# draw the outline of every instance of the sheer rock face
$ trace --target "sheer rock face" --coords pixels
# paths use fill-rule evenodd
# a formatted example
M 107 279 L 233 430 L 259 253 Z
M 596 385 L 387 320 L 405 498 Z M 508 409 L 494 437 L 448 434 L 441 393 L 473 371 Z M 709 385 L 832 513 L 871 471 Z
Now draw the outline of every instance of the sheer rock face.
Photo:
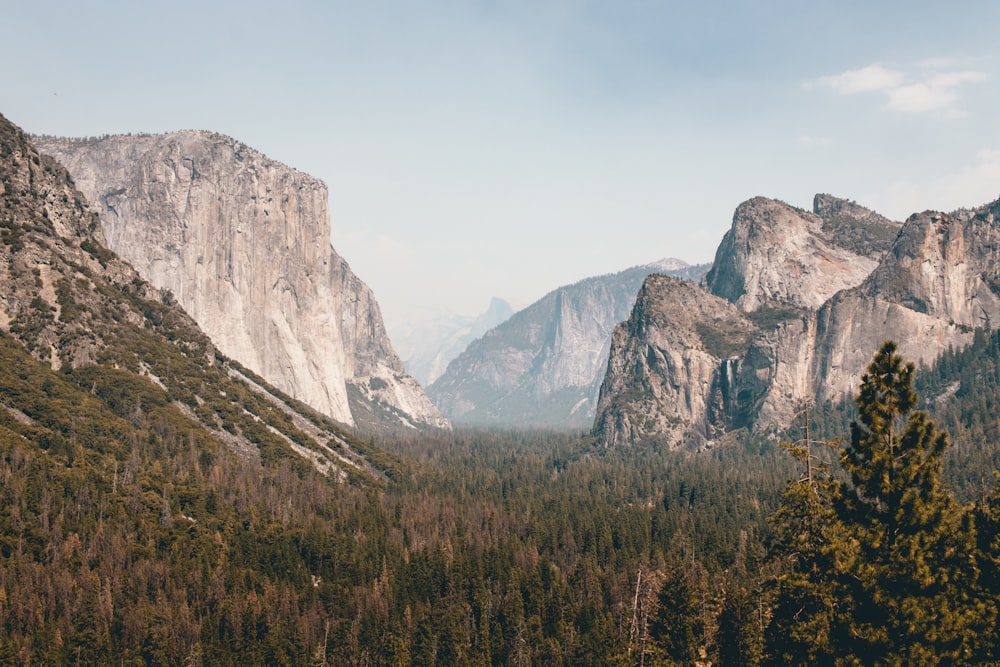
M 650 275 L 638 295 L 631 317 L 615 328 L 612 338 L 610 359 L 600 393 L 594 432 L 607 446 L 619 446 L 659 439 L 668 447 L 695 446 L 714 437 L 741 420 L 737 408 L 737 377 L 741 372 L 737 359 L 745 356 L 757 327 L 730 302 L 710 294 L 692 283 L 660 275 Z
M 972 341 L 974 328 L 996 325 L 1000 318 L 1000 229 L 996 222 L 1000 201 L 965 216 L 955 216 L 929 211 L 911 216 L 907 221 L 896 243 L 875 271 L 859 286 L 836 295 L 819 311 L 813 389 L 818 400 L 834 399 L 854 390 L 873 351 L 886 339 L 898 341 L 900 354 L 920 364 L 930 365 L 949 345 L 959 349 Z
M 612 332 L 616 324 L 627 318 L 645 277 L 655 271 L 700 277 L 702 269 L 671 259 L 609 275 L 590 278 L 554 290 L 471 343 L 465 351 L 450 363 L 445 373 L 428 388 L 429 394 L 448 417 L 456 421 L 480 425 L 528 425 L 552 427 L 586 427 L 592 424 L 600 384 L 605 374 Z
M 330 246 L 327 186 L 318 180 L 272 160 L 228 137 L 208 132 L 186 131 L 162 135 L 114 136 L 96 140 L 36 138 L 39 149 L 62 162 L 99 214 L 109 248 L 132 264 L 151 283 L 170 292 L 223 352 L 295 397 L 346 424 L 355 424 L 350 396 L 380 403 L 381 410 L 413 424 L 448 425 L 420 388 L 407 376 L 387 337 L 374 295 Z M 368 389 L 350 393 L 349 385 Z
M 697 447 L 731 429 L 746 426 L 762 433 L 786 428 L 804 401 L 839 400 L 855 391 L 869 358 L 885 339 L 897 340 L 902 356 L 928 365 L 949 346 L 959 348 L 972 341 L 974 329 L 1000 322 L 1000 202 L 951 215 L 929 212 L 913 215 L 901 227 L 851 203 L 818 194 L 812 215 L 769 200 L 754 199 L 740 207 L 718 253 L 715 266 L 701 290 L 672 288 L 648 282 L 628 322 L 616 330 L 593 433 L 610 446 L 658 439 L 670 446 Z M 751 321 L 747 342 L 706 358 L 705 341 Z M 693 328 L 702 335 L 693 338 L 685 314 L 717 309 L 720 294 L 741 314 L 730 313 L 728 322 L 702 318 Z
M 857 205 L 825 195 L 816 195 L 813 214 L 775 200 L 757 197 L 741 204 L 735 212 L 732 226 L 718 248 L 713 268 L 706 277 L 706 285 L 713 294 L 730 300 L 746 312 L 751 312 L 766 304 L 781 303 L 816 309 L 837 291 L 858 285 L 874 269 L 886 247 L 873 247 L 870 238 L 851 243 L 852 237 L 844 227 L 853 226 L 861 237 L 871 228 L 877 228 L 883 237 L 887 231 L 894 237 L 898 225 Z

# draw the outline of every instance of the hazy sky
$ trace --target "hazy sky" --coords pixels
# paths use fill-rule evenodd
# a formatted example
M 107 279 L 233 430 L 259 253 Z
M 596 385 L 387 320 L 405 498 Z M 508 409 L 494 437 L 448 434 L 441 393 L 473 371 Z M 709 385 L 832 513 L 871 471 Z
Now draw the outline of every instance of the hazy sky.
M 693 263 L 710 261 L 738 203 L 754 195 L 772 196 L 808 209 L 816 191 L 847 197 L 900 220 L 917 210 L 979 205 L 1000 196 L 1000 2 L 766 0 L 718 2 L 587 1 L 354 1 L 212 2 L 0 0 L 1 113 L 29 132 L 76 136 L 197 128 L 227 133 L 274 158 L 324 180 L 329 185 L 334 247 L 374 290 L 390 325 L 438 309 L 476 315 L 497 294 L 521 308 L 561 284 L 673 255 Z

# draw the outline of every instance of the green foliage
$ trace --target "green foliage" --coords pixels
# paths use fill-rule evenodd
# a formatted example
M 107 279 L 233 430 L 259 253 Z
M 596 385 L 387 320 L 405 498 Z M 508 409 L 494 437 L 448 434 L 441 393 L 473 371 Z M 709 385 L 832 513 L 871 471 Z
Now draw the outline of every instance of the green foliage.
M 899 226 L 877 220 L 867 220 L 859 219 L 846 215 L 839 215 L 823 222 L 823 231 L 829 234 L 833 242 L 858 254 L 869 256 L 887 251 L 899 232 Z
M 710 354 L 721 359 L 730 358 L 745 353 L 751 340 L 752 332 L 740 322 L 735 321 L 731 322 L 721 319 L 716 319 L 709 322 L 695 322 L 695 328 L 705 350 Z
M 790 305 L 780 305 L 768 304 L 760 307 L 756 310 L 746 314 L 749 319 L 761 330 L 767 331 L 775 328 L 784 322 L 798 318 L 802 318 L 806 316 L 806 311 L 802 308 Z
M 862 658 L 866 664 L 949 664 L 971 660 L 978 636 L 995 612 L 976 598 L 975 532 L 970 516 L 942 485 L 941 464 L 948 439 L 923 412 L 912 412 L 918 400 L 913 388 L 914 367 L 895 354 L 895 344 L 887 341 L 877 353 L 864 376 L 857 402 L 859 420 L 851 424 L 851 442 L 841 452 L 840 464 L 848 479 L 836 480 L 821 471 L 814 481 L 793 485 L 786 493 L 784 511 L 777 516 L 780 552 L 790 558 L 790 571 L 779 583 L 775 606 L 777 611 L 769 633 L 769 652 L 777 663 L 814 661 L 850 664 Z

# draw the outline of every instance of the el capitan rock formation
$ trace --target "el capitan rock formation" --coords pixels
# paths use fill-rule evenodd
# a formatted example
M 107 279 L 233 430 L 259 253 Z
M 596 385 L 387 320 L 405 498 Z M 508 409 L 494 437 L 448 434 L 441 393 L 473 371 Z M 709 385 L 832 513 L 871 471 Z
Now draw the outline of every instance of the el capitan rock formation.
M 114 136 L 85 140 L 36 137 L 39 150 L 62 161 L 99 216 L 109 248 L 132 264 L 151 284 L 169 291 L 223 352 L 281 389 L 343 423 L 351 425 L 401 424 L 446 427 L 447 423 L 414 380 L 406 374 L 387 337 L 375 296 L 331 247 L 326 184 L 271 159 L 233 139 L 210 132 L 184 131 L 161 135 Z

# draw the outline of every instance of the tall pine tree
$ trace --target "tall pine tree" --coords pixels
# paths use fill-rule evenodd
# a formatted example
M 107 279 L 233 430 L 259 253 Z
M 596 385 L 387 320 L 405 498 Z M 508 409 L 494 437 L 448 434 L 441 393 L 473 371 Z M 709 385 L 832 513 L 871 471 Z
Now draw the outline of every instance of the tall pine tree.
M 775 607 L 775 620 L 768 634 L 768 652 L 775 663 L 818 661 L 826 664 L 905 665 L 955 664 L 971 661 L 976 635 L 988 615 L 974 595 L 976 580 L 975 535 L 970 514 L 961 508 L 941 483 L 941 461 L 948 439 L 924 413 L 912 411 L 918 399 L 912 387 L 915 367 L 896 354 L 896 345 L 890 341 L 883 344 L 865 373 L 857 401 L 859 419 L 851 425 L 851 442 L 841 451 L 840 464 L 848 479 L 841 481 L 827 476 L 816 482 L 815 493 L 786 494 L 786 507 L 777 519 L 779 535 L 801 535 L 785 545 L 797 549 L 791 571 L 779 584 Z

